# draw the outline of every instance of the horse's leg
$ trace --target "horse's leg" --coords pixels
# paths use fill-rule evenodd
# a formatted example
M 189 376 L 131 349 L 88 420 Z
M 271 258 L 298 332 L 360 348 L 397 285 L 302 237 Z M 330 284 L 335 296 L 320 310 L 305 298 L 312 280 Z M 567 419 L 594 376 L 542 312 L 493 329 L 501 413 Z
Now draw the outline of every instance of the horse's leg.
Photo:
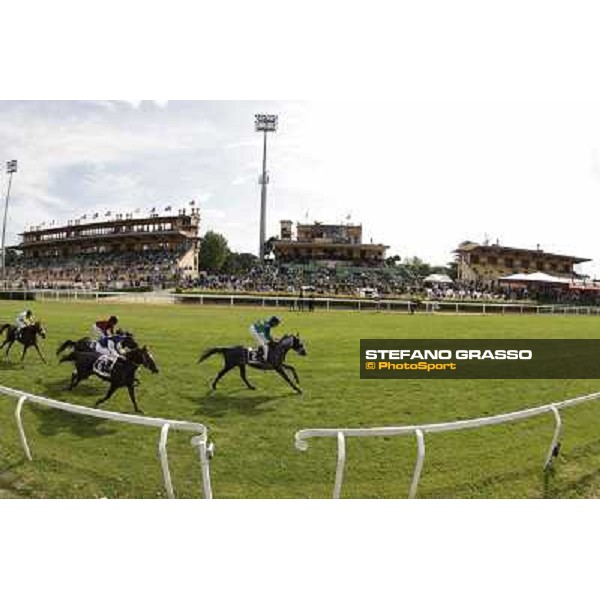
M 225 365 L 223 368 L 217 375 L 211 386 L 213 390 L 216 390 L 216 386 L 219 380 L 228 372 L 235 366 L 233 365 Z
M 5 357 L 8 359 L 9 353 L 12 346 L 14 342 L 14 340 L 13 340 L 11 341 L 10 341 L 6 351 Z
M 134 408 L 137 413 L 142 413 L 143 415 L 143 412 L 138 406 L 136 402 L 134 387 L 133 383 L 127 386 L 127 387 L 131 401 L 132 401 Z
M 79 382 L 80 381 L 78 371 L 76 370 L 72 373 L 71 380 L 68 390 L 73 390 L 75 387 Z
M 297 384 L 301 384 L 295 368 L 292 365 L 282 364 L 282 368 L 283 367 L 291 372 Z
M 34 345 L 35 348 L 38 354 L 44 363 L 45 364 L 47 364 L 47 362 L 41 352 L 36 342 Z
M 293 383 L 281 366 L 273 369 L 297 392 L 298 393 L 302 393 L 302 390 Z
M 29 347 L 28 345 L 24 345 L 23 353 L 22 354 L 21 358 L 21 362 L 23 362 L 26 352 L 27 351 Z
M 109 389 L 104 397 L 96 402 L 95 405 L 96 407 L 108 400 L 113 394 L 117 389 L 117 388 L 112 381 Z
M 240 375 L 242 379 L 248 388 L 253 390 L 257 389 L 248 381 L 246 374 L 246 365 L 242 364 L 240 366 L 239 364 Z

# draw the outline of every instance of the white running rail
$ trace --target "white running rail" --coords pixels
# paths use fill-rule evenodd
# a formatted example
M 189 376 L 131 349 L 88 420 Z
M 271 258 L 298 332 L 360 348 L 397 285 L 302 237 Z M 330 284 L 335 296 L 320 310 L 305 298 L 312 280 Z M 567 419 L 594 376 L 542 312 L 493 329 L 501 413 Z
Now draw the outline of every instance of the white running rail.
M 20 439 L 26 458 L 32 461 L 32 457 L 22 420 L 22 408 L 27 402 L 71 413 L 103 419 L 137 425 L 160 428 L 158 451 L 165 489 L 169 498 L 175 498 L 168 459 L 167 448 L 168 435 L 171 430 L 187 431 L 195 434 L 191 441 L 192 446 L 197 448 L 200 462 L 203 493 L 205 499 L 212 499 L 212 489 L 210 477 L 209 461 L 214 453 L 214 445 L 208 442 L 208 429 L 204 424 L 114 412 L 81 406 L 67 403 L 35 395 L 0 385 L 0 395 L 18 399 L 15 416 Z
M 347 437 L 385 437 L 407 435 L 415 435 L 417 443 L 417 453 L 409 495 L 411 499 L 416 497 L 420 478 L 425 456 L 425 434 L 471 429 L 522 420 L 548 413 L 553 413 L 555 424 L 554 434 L 545 459 L 544 470 L 548 469 L 551 465 L 554 457 L 558 455 L 563 427 L 559 411 L 565 408 L 600 398 L 600 391 L 587 395 L 524 410 L 492 416 L 451 422 L 420 425 L 365 428 L 328 428 L 306 429 L 297 431 L 295 435 L 295 444 L 297 449 L 303 451 L 308 450 L 308 439 L 318 437 L 337 437 L 337 462 L 333 498 L 340 499 L 344 473 L 346 450 L 345 442 Z
M 416 313 L 449 313 L 475 315 L 495 314 L 554 315 L 600 315 L 600 306 L 560 305 L 538 305 L 529 303 L 470 301 L 457 301 L 450 299 L 424 300 Z M 195 292 L 178 294 L 172 293 L 164 293 L 159 296 L 161 302 L 205 305 L 218 305 L 252 307 L 299 309 L 299 298 L 295 296 L 262 295 L 246 293 L 235 294 Z M 6 299 L 19 300 L 33 297 L 36 301 L 93 301 L 126 299 L 133 303 L 153 303 L 153 294 L 145 292 L 126 292 L 118 291 L 106 292 L 91 290 L 63 289 L 6 289 L 0 291 Z M 319 297 L 314 298 L 315 310 L 328 310 L 343 309 L 351 311 L 410 312 L 410 305 L 417 301 L 406 299 L 373 299 L 353 297 Z M 304 309 L 308 308 L 308 298 L 303 298 Z

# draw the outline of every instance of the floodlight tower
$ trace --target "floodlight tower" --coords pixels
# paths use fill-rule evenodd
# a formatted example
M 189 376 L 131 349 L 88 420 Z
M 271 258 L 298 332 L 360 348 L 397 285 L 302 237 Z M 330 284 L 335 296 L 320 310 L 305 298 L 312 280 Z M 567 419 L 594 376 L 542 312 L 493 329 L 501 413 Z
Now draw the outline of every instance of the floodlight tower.
M 259 183 L 261 186 L 261 201 L 260 224 L 259 257 L 260 262 L 264 261 L 266 230 L 266 210 L 267 188 L 269 181 L 269 176 L 266 168 L 267 146 L 267 133 L 276 131 L 278 123 L 278 115 L 255 114 L 255 130 L 258 132 L 263 132 L 263 155 L 262 174 L 259 178 Z
M 9 176 L 9 179 L 5 203 L 1 244 L 2 245 L 1 252 L 1 273 L 3 286 L 6 286 L 6 277 L 5 268 L 6 264 L 5 237 L 7 217 L 7 213 L 10 195 L 13 174 L 17 171 L 17 160 L 11 160 L 6 163 L 6 171 Z

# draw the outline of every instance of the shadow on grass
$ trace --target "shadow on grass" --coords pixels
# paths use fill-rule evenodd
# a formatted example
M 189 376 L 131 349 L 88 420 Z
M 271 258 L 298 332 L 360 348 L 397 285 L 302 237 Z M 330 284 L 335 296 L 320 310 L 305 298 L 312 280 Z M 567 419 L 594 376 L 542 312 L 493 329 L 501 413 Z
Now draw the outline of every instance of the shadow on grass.
M 211 417 L 221 417 L 233 412 L 249 416 L 260 416 L 273 411 L 274 407 L 264 407 L 263 404 L 280 399 L 282 395 L 275 396 L 253 395 L 257 392 L 251 392 L 245 389 L 225 391 L 209 391 L 201 398 L 199 409 L 193 414 Z M 240 394 L 245 392 L 244 397 Z
M 12 471 L 28 462 L 23 458 L 6 465 L 0 463 L 0 499 L 22 499 L 30 497 L 30 494 L 19 485 L 19 476 Z
M 105 394 L 109 384 L 101 385 L 98 381 L 90 380 L 84 380 L 72 391 L 68 389 L 70 382 L 70 378 L 66 378 L 62 380 L 46 381 L 41 383 L 44 389 L 44 395 L 52 398 L 69 401 L 75 395 L 89 397 L 90 406 Z
M 94 438 L 116 434 L 116 430 L 108 427 L 108 422 L 102 419 L 73 414 L 65 412 L 32 405 L 28 408 L 37 416 L 38 422 L 37 432 L 46 436 L 53 436 L 62 433 L 66 431 L 80 438 Z M 25 430 L 27 428 L 26 416 L 24 419 Z
M 0 371 L 22 371 L 25 367 L 24 363 L 7 361 L 3 357 L 0 360 Z
M 544 470 L 541 463 L 537 466 L 530 466 L 478 478 L 469 482 L 462 482 L 454 485 L 439 487 L 432 491 L 432 497 L 441 498 L 471 498 L 473 490 L 479 490 L 492 487 L 498 484 L 505 484 L 508 490 L 511 484 L 526 479 L 539 480 L 541 497 L 545 499 L 559 499 L 573 497 L 596 497 L 600 488 L 600 468 L 588 468 L 587 472 L 575 477 L 569 471 L 569 465 L 586 457 L 600 455 L 600 440 L 574 447 L 557 458 L 549 470 Z M 512 498 L 513 496 L 497 495 L 493 498 Z

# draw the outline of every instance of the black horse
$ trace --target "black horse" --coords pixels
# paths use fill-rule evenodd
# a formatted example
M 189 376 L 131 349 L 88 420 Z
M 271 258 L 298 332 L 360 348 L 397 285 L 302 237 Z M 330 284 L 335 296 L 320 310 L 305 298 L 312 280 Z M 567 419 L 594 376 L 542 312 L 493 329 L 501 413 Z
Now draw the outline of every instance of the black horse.
M 223 355 L 225 364 L 212 383 L 212 389 L 215 390 L 218 382 L 225 374 L 235 367 L 239 368 L 241 378 L 249 389 L 256 389 L 246 378 L 246 365 L 261 370 L 274 370 L 298 393 L 302 393 L 301 389 L 296 385 L 300 383 L 295 367 L 284 363 L 287 353 L 291 350 L 302 356 L 308 355 L 300 336 L 285 334 L 278 342 L 270 344 L 267 362 L 253 358 L 253 350 L 243 346 L 217 347 L 211 348 L 205 351 L 198 360 L 198 364 L 211 356 L 218 353 Z M 296 384 L 291 380 L 286 372 L 292 373 Z
M 10 350 L 15 341 L 20 342 L 24 347 L 21 359 L 22 362 L 28 349 L 33 346 L 44 363 L 47 363 L 40 350 L 37 343 L 37 335 L 45 339 L 46 335 L 46 331 L 40 322 L 36 321 L 33 325 L 29 325 L 22 328 L 19 333 L 15 325 L 5 324 L 0 327 L 0 334 L 6 330 L 6 337 L 4 342 L 0 345 L 0 349 L 8 344 L 5 355 L 7 359 L 10 351 Z
M 58 356 L 68 348 L 78 352 L 97 352 L 96 345 L 97 341 L 89 337 L 85 337 L 75 341 L 67 340 L 58 347 L 56 354 Z M 123 349 L 128 350 L 138 347 L 138 344 L 136 343 L 131 335 L 127 335 L 120 344 Z
M 74 389 L 79 382 L 86 379 L 93 374 L 104 380 L 109 382 L 110 386 L 105 396 L 96 402 L 95 407 L 109 399 L 118 388 L 126 387 L 136 412 L 142 412 L 136 402 L 134 387 L 138 382 L 135 376 L 139 366 L 143 366 L 153 373 L 158 373 L 159 370 L 152 355 L 145 345 L 141 348 L 135 348 L 117 358 L 109 373 L 101 374 L 94 368 L 98 360 L 102 355 L 95 352 L 86 352 L 74 351 L 60 359 L 60 363 L 68 361 L 75 363 L 75 369 L 72 374 L 69 390 Z

